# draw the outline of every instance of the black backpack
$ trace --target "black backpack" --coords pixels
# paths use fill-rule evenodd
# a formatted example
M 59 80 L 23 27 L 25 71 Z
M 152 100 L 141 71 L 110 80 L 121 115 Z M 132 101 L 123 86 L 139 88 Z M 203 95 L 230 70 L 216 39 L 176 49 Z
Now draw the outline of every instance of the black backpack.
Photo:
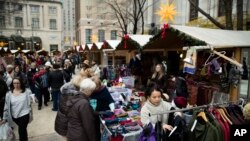
M 41 88 L 47 88 L 49 86 L 48 81 L 48 76 L 46 72 L 45 74 L 44 74 L 39 77 L 40 81 L 39 86 Z

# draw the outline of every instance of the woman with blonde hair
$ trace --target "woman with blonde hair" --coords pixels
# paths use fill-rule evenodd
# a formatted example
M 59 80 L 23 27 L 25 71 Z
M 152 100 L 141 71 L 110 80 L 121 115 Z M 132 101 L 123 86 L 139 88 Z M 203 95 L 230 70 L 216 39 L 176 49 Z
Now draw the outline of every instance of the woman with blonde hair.
M 164 92 L 166 93 L 167 83 L 167 78 L 165 73 L 165 69 L 162 63 L 158 63 L 155 67 L 154 73 L 152 75 L 152 77 L 151 77 L 149 82 L 148 85 L 151 83 L 154 83 L 158 85 L 163 91 Z

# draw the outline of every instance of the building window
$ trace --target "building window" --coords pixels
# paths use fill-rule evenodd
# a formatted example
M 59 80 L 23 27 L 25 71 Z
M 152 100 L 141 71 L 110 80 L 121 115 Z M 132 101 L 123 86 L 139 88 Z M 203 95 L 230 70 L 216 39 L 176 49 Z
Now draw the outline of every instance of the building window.
M 32 18 L 32 28 L 34 28 L 38 29 L 39 27 L 39 18 Z
M 92 29 L 85 29 L 85 33 L 86 37 L 85 36 L 85 41 L 87 44 L 91 43 Z
M 22 11 L 23 7 L 21 4 L 17 4 L 13 5 L 15 11 Z
M 218 17 L 223 16 L 225 16 L 225 2 L 224 4 L 223 0 L 219 0 L 218 3 Z
M 103 42 L 105 39 L 105 30 L 98 30 L 98 40 L 99 42 Z
M 57 14 L 57 8 L 55 7 L 50 6 L 49 9 L 49 14 Z
M 0 16 L 0 27 L 5 27 L 5 17 L 4 16 Z
M 197 19 L 198 17 L 198 11 L 195 7 L 190 4 L 190 16 L 189 20 L 191 21 Z M 194 5 L 199 5 L 199 0 L 191 0 L 196 4 Z
M 23 18 L 21 17 L 15 17 L 15 27 L 23 27 Z
M 50 19 L 50 29 L 57 29 L 56 23 L 56 19 Z
M 31 13 L 39 13 L 39 6 L 38 5 L 35 5 L 31 6 Z
M 5 10 L 5 6 L 3 1 L 0 1 L 0 12 L 4 12 Z
M 117 31 L 115 30 L 111 30 L 111 40 L 116 40 L 117 38 Z
M 57 50 L 58 50 L 58 45 L 56 44 L 51 44 L 50 47 L 50 52 Z

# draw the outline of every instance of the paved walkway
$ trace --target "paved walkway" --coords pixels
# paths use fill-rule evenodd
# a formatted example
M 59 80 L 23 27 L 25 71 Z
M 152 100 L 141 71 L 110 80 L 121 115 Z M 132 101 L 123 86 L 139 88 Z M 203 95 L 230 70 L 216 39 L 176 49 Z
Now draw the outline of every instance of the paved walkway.
M 43 106 L 41 110 L 38 111 L 37 109 L 38 105 L 39 104 L 35 103 L 32 104 L 33 108 L 33 116 L 34 120 L 28 125 L 28 131 L 29 141 L 64 141 L 63 138 L 54 131 L 54 123 L 56 115 L 56 112 L 52 111 L 52 102 L 48 102 L 49 106 L 47 107 Z M 17 140 L 19 138 L 18 135 L 17 127 L 15 127 L 14 130 Z

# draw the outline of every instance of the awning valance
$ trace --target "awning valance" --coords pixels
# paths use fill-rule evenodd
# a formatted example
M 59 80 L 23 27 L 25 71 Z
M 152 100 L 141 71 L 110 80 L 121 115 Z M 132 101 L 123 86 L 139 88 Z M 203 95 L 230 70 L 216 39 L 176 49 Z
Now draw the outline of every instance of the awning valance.
M 18 35 L 11 35 L 11 37 L 13 40 L 13 41 L 21 43 L 23 42 L 24 44 L 25 40 L 22 36 Z
M 34 36 L 30 38 L 32 39 L 30 40 L 33 40 L 33 42 L 40 43 L 42 43 L 42 41 L 40 37 Z

